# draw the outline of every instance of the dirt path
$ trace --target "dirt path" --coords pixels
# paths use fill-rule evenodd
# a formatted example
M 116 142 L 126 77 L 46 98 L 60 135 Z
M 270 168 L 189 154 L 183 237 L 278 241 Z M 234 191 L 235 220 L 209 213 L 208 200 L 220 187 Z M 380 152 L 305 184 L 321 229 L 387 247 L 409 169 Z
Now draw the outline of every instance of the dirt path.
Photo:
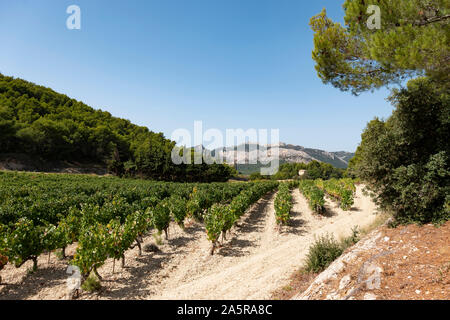
M 291 223 L 278 231 L 276 225 L 273 204 L 275 194 L 268 195 L 253 206 L 233 229 L 222 247 L 217 250 L 214 256 L 209 255 L 210 244 L 206 238 L 203 226 L 194 222 L 183 231 L 177 226 L 171 226 L 170 239 L 159 246 L 162 252 L 138 254 L 137 249 L 129 250 L 126 255 L 127 259 L 127 268 L 123 269 L 116 263 L 114 275 L 112 271 L 112 261 L 108 261 L 99 271 L 104 278 L 102 291 L 97 294 L 82 293 L 80 299 L 269 299 L 274 290 L 289 283 L 289 277 L 301 265 L 314 236 L 328 232 L 340 236 L 348 236 L 355 225 L 363 227 L 371 223 L 375 218 L 375 205 L 363 194 L 360 185 L 356 193 L 354 209 L 348 212 L 344 212 L 328 199 L 326 205 L 328 214 L 324 217 L 313 214 L 309 208 L 305 199 L 296 188 L 293 192 L 294 204 Z M 25 265 L 18 270 L 9 265 L 1 273 L 7 285 L 0 285 L 0 299 L 64 299 L 66 291 L 66 276 L 67 261 L 58 261 L 52 254 L 50 266 L 46 264 L 47 257 L 40 257 L 41 269 L 28 276 Z M 155 243 L 154 237 L 150 236 L 145 239 L 145 243 Z M 74 253 L 74 245 L 68 252 Z

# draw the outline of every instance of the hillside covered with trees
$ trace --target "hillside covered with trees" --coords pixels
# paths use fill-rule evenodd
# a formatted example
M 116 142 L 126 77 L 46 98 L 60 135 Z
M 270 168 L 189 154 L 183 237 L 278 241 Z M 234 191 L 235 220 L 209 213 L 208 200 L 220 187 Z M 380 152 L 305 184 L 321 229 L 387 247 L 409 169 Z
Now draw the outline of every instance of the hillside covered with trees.
M 118 175 L 139 176 L 152 179 L 178 181 L 225 181 L 234 173 L 234 169 L 226 165 L 215 164 L 211 165 L 174 165 L 171 160 L 171 150 L 176 143 L 165 138 L 163 134 L 152 132 L 148 128 L 135 125 L 128 120 L 114 117 L 108 112 L 96 110 L 81 102 L 47 88 L 22 80 L 0 74 L 0 154 L 10 153 L 25 154 L 44 160 L 61 160 L 100 164 L 107 166 L 110 172 Z

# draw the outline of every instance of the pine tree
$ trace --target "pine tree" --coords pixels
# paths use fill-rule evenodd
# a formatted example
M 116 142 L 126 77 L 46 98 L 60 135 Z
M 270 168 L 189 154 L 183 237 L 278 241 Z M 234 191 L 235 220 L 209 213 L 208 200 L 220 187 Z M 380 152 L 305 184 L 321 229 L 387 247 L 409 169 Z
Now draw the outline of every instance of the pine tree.
M 320 78 L 326 83 L 330 83 L 334 86 L 344 91 L 351 91 L 355 95 L 364 91 L 376 89 L 389 84 L 398 83 L 407 78 L 426 75 L 440 83 L 449 85 L 450 61 L 448 36 L 450 32 L 450 6 L 448 0 L 346 0 L 343 6 L 345 11 L 345 27 L 327 17 L 325 9 L 319 14 L 311 18 L 310 24 L 314 33 L 314 45 L 313 58 L 316 62 L 316 69 Z M 369 28 L 367 23 L 372 18 L 374 13 L 368 9 L 372 5 L 376 5 L 380 10 L 380 29 Z

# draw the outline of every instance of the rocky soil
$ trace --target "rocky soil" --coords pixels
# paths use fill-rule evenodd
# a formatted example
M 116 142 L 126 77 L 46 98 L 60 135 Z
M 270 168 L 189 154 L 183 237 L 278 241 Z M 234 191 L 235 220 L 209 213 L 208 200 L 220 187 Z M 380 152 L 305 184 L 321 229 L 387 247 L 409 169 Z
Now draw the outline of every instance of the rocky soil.
M 351 248 L 314 279 L 306 290 L 301 290 L 291 298 L 309 300 L 313 299 L 372 300 L 397 300 L 450 299 L 450 221 L 444 225 L 439 227 L 431 225 L 420 226 L 412 225 L 398 227 L 394 229 L 383 226 L 375 230 Z

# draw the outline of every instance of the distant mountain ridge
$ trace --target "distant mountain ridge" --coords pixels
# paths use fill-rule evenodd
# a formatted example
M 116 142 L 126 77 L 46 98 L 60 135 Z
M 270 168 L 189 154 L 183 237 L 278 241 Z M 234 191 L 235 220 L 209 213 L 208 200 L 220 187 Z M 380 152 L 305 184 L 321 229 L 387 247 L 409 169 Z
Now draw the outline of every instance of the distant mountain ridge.
M 300 146 L 289 144 L 280 143 L 280 154 L 284 155 L 279 157 L 288 162 L 309 162 L 315 160 L 331 164 L 338 168 L 347 168 L 349 160 L 356 154 L 344 151 L 330 152 L 318 149 L 307 148 Z M 304 160 L 301 156 L 305 156 Z
M 314 160 L 330 164 L 337 168 L 347 168 L 349 160 L 354 156 L 354 153 L 344 151 L 330 152 L 318 149 L 308 148 L 301 146 L 279 142 L 278 147 L 279 145 L 279 158 L 280 164 L 285 163 L 308 163 Z M 260 145 L 256 143 L 246 143 L 238 146 L 215 149 L 212 153 L 213 155 L 218 154 L 222 156 L 229 164 L 237 164 L 238 171 L 245 174 L 251 173 L 257 171 L 262 166 L 260 163 L 256 164 L 250 164 L 250 160 L 257 160 L 258 150 L 262 149 L 266 149 L 269 154 L 275 145 Z M 234 156 L 232 150 L 237 150 Z M 195 148 L 200 151 L 200 146 Z M 203 145 L 201 149 L 204 149 Z

